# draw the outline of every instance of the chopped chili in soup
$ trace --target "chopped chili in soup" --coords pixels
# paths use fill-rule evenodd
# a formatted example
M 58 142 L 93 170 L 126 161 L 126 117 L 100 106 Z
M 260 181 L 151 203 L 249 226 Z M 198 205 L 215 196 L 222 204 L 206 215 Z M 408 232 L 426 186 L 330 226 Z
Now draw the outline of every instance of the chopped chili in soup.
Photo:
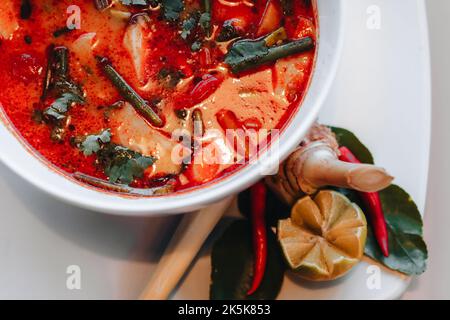
M 314 63 L 316 30 L 313 8 L 310 0 L 62 0 L 5 0 L 0 5 L 0 103 L 9 119 L 23 138 L 49 162 L 86 183 L 114 191 L 147 195 L 178 191 L 214 180 L 241 167 L 250 157 L 252 148 L 270 140 L 273 129 L 280 129 L 296 110 L 306 90 Z M 248 132 L 259 132 L 258 140 L 244 137 Z

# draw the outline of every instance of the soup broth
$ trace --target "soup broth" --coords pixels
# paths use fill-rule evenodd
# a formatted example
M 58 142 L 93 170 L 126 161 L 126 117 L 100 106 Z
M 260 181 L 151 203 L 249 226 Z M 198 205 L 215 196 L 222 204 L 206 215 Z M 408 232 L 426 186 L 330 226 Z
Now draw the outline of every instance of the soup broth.
M 175 192 L 207 183 L 235 171 L 255 157 L 254 152 L 270 141 L 276 130 L 281 130 L 286 122 L 297 109 L 306 91 L 314 64 L 316 32 L 314 11 L 310 0 L 141 0 L 137 1 L 85 0 L 58 1 L 6 0 L 0 6 L 0 103 L 13 126 L 26 142 L 52 164 L 85 183 L 114 191 L 149 195 L 157 193 Z

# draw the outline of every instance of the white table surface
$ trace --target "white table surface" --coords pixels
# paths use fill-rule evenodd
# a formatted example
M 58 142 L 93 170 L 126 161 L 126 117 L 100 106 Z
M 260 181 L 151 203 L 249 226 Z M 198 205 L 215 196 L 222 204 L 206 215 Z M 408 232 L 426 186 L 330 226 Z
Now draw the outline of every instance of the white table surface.
M 450 178 L 450 41 L 448 33 L 450 26 L 450 0 L 426 0 L 427 4 L 431 49 L 432 73 L 432 96 L 433 100 L 432 123 L 432 136 L 428 191 L 426 206 L 425 227 L 425 236 L 428 246 L 430 256 L 428 270 L 421 277 L 414 280 L 402 298 L 407 299 L 450 299 L 450 212 L 449 208 L 450 192 L 449 182 Z
M 51 199 L 22 180 L 0 164 L 0 189 L 3 193 L 0 211 L 2 234 L 0 244 L 1 269 L 0 280 L 0 298 L 135 298 L 135 288 L 147 278 L 150 271 L 148 261 L 156 258 L 159 248 L 152 245 L 151 236 L 145 232 L 149 225 L 161 225 L 160 232 L 169 234 L 176 222 L 176 218 L 169 222 L 165 219 L 129 219 L 107 216 L 75 208 Z M 425 233 L 430 251 L 429 271 L 413 282 L 403 298 L 450 298 L 450 276 L 448 272 L 450 265 L 450 216 L 446 199 L 450 199 L 450 188 L 445 186 L 450 177 L 450 125 L 450 89 L 450 43 L 447 39 L 450 4 L 448 0 L 428 0 L 432 48 L 434 92 L 433 125 L 430 174 L 425 223 Z M 66 268 L 70 265 L 80 265 L 83 278 L 83 290 L 66 290 Z

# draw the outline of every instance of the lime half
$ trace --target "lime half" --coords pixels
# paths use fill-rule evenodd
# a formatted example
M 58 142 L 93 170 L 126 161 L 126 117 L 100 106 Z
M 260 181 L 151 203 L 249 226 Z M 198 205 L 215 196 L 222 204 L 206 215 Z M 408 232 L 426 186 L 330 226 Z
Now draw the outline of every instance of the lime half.
M 367 233 L 367 224 L 364 214 L 360 208 L 343 195 L 335 191 L 325 190 L 319 192 L 313 199 L 307 196 L 299 200 L 292 208 L 290 218 L 278 222 L 278 238 L 288 265 L 301 277 L 309 280 L 320 281 L 333 280 L 343 275 L 359 262 L 363 256 Z

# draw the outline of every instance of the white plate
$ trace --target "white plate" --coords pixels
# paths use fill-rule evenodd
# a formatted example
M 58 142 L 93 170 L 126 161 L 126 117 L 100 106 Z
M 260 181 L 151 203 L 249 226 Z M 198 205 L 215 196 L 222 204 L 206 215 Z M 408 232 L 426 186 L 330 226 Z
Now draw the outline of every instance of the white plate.
M 0 165 L 0 262 L 0 298 L 136 298 L 148 279 L 161 251 L 175 225 L 177 218 L 120 218 L 93 213 L 67 205 L 46 196 Z M 373 151 L 377 164 L 384 166 L 397 177 L 395 182 L 403 187 L 413 196 L 423 213 L 427 181 L 430 129 L 430 89 L 428 43 L 425 9 L 423 0 L 348 0 L 348 5 L 345 46 L 340 70 L 320 119 L 323 122 L 346 127 L 355 132 Z M 409 280 L 383 269 L 380 290 L 367 289 L 367 263 L 363 262 L 347 276 L 339 281 L 320 285 L 294 281 L 287 277 L 279 299 L 348 299 L 385 299 L 399 297 L 407 287 Z M 178 290 L 174 298 L 208 298 L 210 267 L 207 247 Z M 81 290 L 68 290 L 66 284 L 66 269 L 74 264 L 81 268 Z M 367 28 L 368 13 L 380 9 L 381 29 L 375 30 Z

